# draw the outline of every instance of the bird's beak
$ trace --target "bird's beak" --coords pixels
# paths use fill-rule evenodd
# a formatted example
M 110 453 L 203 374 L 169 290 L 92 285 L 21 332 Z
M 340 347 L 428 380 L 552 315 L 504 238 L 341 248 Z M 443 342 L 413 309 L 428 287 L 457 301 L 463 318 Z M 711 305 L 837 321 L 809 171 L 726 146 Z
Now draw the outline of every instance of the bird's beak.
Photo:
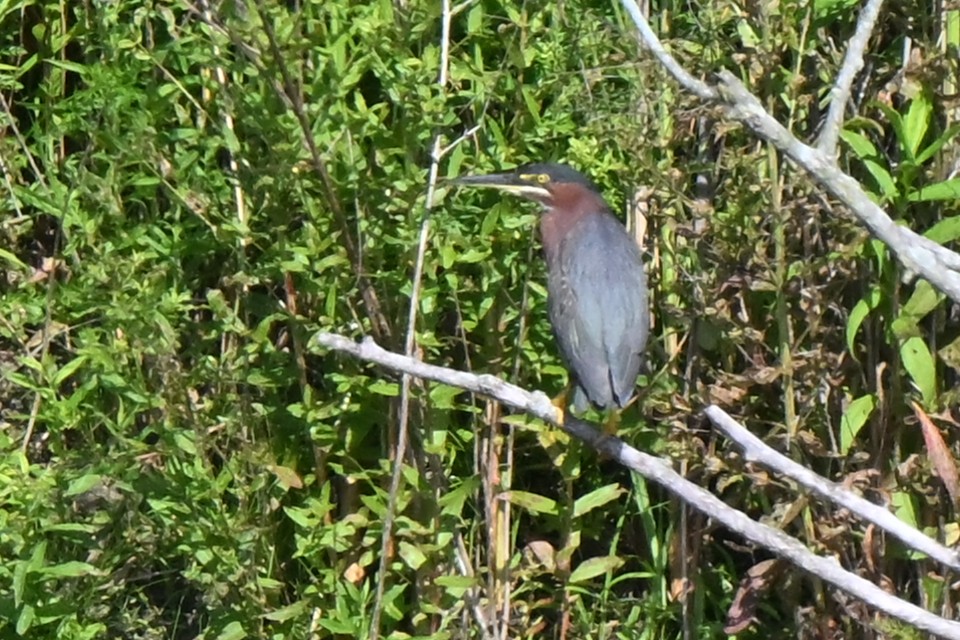
M 525 180 L 515 173 L 508 172 L 495 174 L 458 177 L 450 181 L 453 185 L 472 187 L 492 188 L 509 193 L 530 198 L 541 199 L 550 197 L 550 192 L 541 185 Z

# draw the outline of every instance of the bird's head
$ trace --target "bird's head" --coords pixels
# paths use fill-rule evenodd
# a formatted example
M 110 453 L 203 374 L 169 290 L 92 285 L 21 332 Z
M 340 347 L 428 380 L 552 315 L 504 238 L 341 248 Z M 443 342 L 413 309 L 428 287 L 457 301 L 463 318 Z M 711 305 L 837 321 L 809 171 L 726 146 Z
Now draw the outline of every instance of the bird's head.
M 588 178 L 578 171 L 564 164 L 544 163 L 535 163 L 519 167 L 513 171 L 486 175 L 465 176 L 452 180 L 453 185 L 491 188 L 517 195 L 539 202 L 548 210 L 563 204 L 562 200 L 573 197 L 583 190 L 599 197 L 599 191 Z

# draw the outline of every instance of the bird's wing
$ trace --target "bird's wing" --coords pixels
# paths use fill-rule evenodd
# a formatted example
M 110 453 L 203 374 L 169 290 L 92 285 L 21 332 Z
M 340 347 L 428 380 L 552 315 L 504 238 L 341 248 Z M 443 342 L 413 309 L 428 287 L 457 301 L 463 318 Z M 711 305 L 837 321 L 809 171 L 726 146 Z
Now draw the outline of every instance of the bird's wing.
M 560 308 L 550 315 L 556 327 L 561 350 L 590 400 L 601 407 L 623 406 L 633 395 L 649 330 L 646 281 L 639 249 L 619 221 L 609 214 L 588 216 L 566 240 L 562 249 L 560 294 L 556 303 Z

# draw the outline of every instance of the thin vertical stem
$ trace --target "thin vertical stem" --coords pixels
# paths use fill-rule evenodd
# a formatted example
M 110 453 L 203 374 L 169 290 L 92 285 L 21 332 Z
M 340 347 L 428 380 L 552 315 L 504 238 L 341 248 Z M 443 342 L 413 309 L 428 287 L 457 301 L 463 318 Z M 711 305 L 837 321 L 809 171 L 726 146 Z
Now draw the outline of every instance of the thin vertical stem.
M 375 640 L 379 637 L 379 626 L 382 612 L 390 543 L 402 473 L 402 468 L 408 444 L 408 435 L 411 388 L 411 375 L 405 373 L 402 378 L 397 438 L 387 509 L 384 519 L 375 596 L 370 626 L 370 639 Z M 431 226 L 430 214 L 435 204 L 436 188 L 440 162 L 443 156 L 442 134 L 438 133 L 434 138 L 424 213 L 421 221 L 408 315 L 404 350 L 405 356 L 414 357 L 416 342 L 416 326 L 421 292 L 426 248 Z M 443 0 L 441 23 L 441 55 L 438 82 L 441 91 L 445 90 L 448 79 L 449 53 L 449 40 L 451 20 L 450 0 Z

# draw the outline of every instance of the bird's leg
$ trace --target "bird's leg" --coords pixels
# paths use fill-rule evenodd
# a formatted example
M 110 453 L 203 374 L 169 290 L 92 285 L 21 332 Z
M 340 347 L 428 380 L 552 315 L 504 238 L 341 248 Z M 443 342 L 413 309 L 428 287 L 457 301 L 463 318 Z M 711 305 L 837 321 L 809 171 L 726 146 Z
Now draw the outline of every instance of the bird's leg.
M 551 403 L 558 409 L 558 421 L 562 426 L 565 417 L 568 404 L 568 397 L 572 387 L 572 385 L 568 383 L 558 395 L 551 399 Z
M 603 424 L 603 431 L 605 435 L 615 436 L 617 434 L 619 425 L 621 420 L 621 414 L 619 410 L 614 409 L 609 411 Z

